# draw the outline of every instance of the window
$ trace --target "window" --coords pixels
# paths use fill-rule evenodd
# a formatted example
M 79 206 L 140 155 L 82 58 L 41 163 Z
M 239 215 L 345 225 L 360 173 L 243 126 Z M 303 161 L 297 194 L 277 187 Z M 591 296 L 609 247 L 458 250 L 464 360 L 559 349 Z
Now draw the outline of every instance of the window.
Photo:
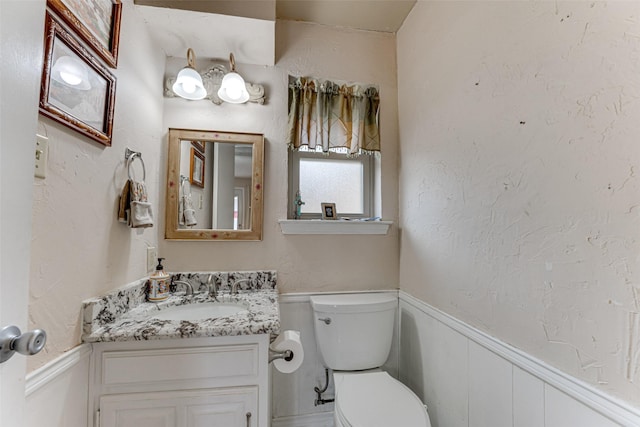
M 335 203 L 338 218 L 364 218 L 373 216 L 373 206 L 374 159 L 372 155 L 361 155 L 357 157 L 351 157 L 341 153 L 323 153 L 303 151 L 290 151 L 289 188 L 289 218 L 295 218 L 296 212 L 295 204 L 297 191 L 299 191 L 303 205 L 301 205 L 301 219 L 310 219 L 321 218 L 321 203 L 327 202 Z
M 374 174 L 375 161 L 373 154 L 380 154 L 380 140 L 378 114 L 380 100 L 377 87 L 373 85 L 340 83 L 324 80 L 290 76 L 289 81 L 287 146 L 292 150 L 289 159 L 289 195 L 288 218 L 293 219 L 305 219 L 322 218 L 321 203 L 335 203 L 338 218 L 368 218 L 373 216 Z

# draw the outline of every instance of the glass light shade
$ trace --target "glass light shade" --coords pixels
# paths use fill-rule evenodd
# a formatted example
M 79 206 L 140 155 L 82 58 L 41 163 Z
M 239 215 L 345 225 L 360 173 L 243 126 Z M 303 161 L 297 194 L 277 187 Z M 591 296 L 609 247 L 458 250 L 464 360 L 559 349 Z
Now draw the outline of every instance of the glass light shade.
M 89 90 L 91 87 L 86 66 L 79 59 L 66 55 L 58 58 L 52 68 L 52 79 L 60 83 L 78 90 Z
M 182 69 L 178 74 L 175 82 L 172 87 L 174 93 L 183 98 L 191 100 L 200 100 L 206 97 L 207 93 L 203 85 L 202 79 L 199 73 L 194 68 L 187 66 Z
M 219 90 L 218 91 L 218 97 L 224 101 L 230 103 L 244 103 L 248 101 L 250 97 L 245 85 L 244 79 L 237 73 L 232 71 L 226 74 L 223 79 Z

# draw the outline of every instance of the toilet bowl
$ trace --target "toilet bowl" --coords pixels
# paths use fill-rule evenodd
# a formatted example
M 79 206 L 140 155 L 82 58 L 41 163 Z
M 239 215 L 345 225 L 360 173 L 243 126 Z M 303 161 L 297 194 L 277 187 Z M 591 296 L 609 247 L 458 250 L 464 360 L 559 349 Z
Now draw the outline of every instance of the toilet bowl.
M 334 372 L 334 377 L 336 393 L 334 419 L 335 427 L 430 427 L 430 423 L 427 410 L 418 397 L 406 386 L 383 371 L 355 373 Z
M 426 408 L 420 400 L 409 388 L 380 369 L 388 357 L 391 347 L 397 299 L 394 295 L 387 293 L 359 293 L 334 295 L 312 296 L 310 300 L 314 314 L 314 323 L 317 346 L 324 366 L 332 370 L 335 387 L 335 408 L 334 419 L 336 427 L 431 427 Z

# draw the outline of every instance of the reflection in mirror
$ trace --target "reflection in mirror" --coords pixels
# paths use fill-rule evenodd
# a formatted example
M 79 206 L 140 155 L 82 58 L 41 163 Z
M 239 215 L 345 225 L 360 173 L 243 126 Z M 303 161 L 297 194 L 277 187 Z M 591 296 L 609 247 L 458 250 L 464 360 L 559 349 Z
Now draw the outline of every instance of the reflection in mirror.
M 180 182 L 179 197 L 183 208 L 178 210 L 178 223 L 180 229 L 195 228 L 243 230 L 251 228 L 251 218 L 249 214 L 251 207 L 250 193 L 251 187 L 253 146 L 246 144 L 240 144 L 185 140 L 180 140 Z
M 224 132 L 169 129 L 169 165 L 167 191 L 166 232 L 166 239 L 235 240 L 261 240 L 262 222 L 262 191 L 263 135 Z

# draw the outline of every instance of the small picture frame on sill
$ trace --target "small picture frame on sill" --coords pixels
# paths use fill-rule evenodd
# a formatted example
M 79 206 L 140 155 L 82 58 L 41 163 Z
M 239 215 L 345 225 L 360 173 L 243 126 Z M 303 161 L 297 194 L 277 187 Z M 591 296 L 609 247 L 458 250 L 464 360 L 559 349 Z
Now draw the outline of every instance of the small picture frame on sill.
M 325 220 L 336 220 L 337 218 L 336 208 L 335 203 L 321 203 L 322 213 L 322 219 Z

